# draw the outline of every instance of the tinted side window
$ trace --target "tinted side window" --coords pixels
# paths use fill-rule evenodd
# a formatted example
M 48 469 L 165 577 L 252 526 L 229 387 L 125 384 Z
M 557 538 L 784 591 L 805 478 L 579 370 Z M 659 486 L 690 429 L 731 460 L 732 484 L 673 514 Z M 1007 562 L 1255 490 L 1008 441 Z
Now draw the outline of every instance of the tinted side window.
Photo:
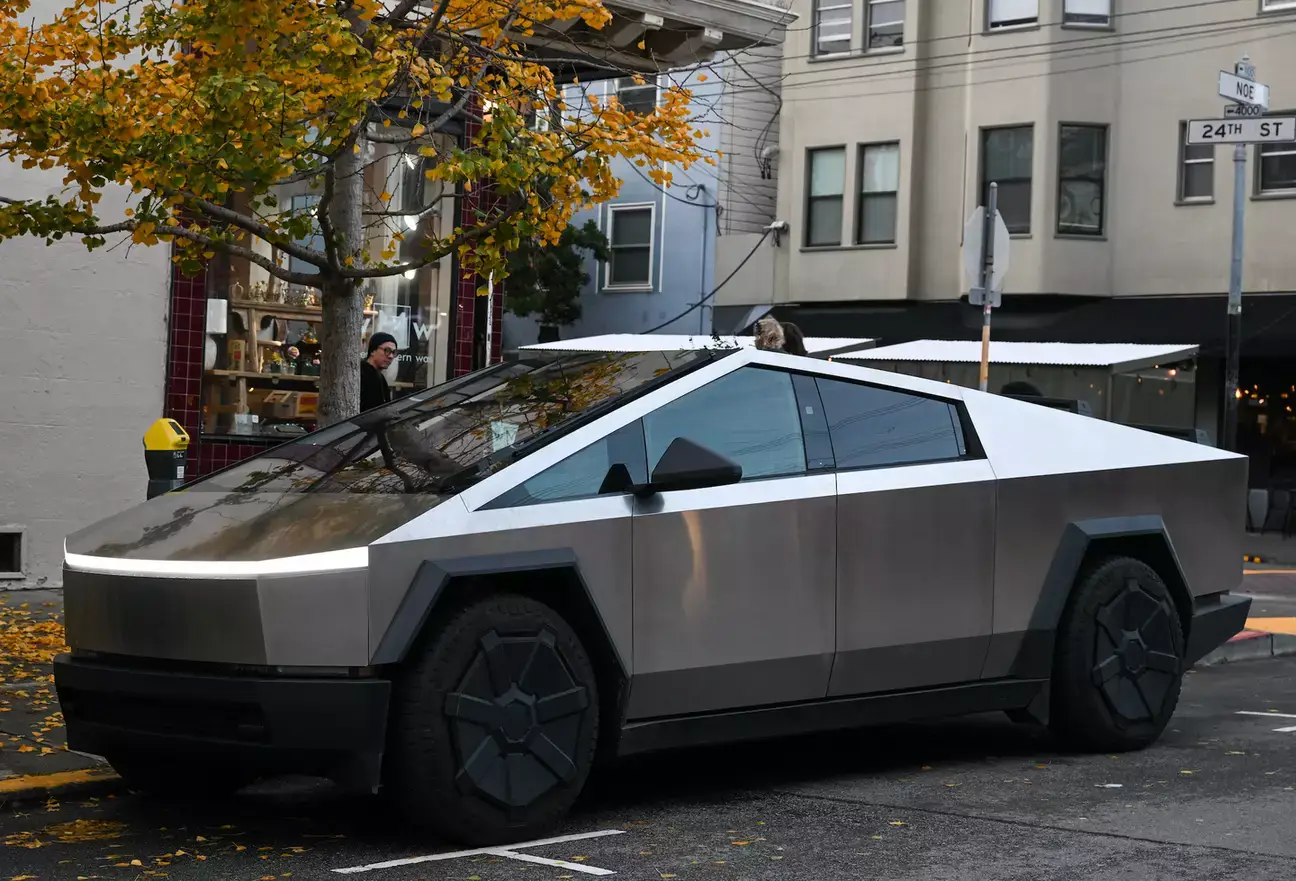
M 600 493 L 612 467 L 619 464 L 625 467 L 633 484 L 647 483 L 647 472 L 642 424 L 637 420 L 551 466 L 484 506 L 488 509 L 595 497 Z M 608 492 L 620 493 L 624 491 L 624 482 L 610 481 Z
M 743 479 L 806 473 L 806 457 L 797 403 L 790 374 L 745 366 L 646 415 L 643 420 L 650 474 L 672 440 L 685 437 L 731 459 L 743 467 Z
M 916 396 L 907 393 L 820 377 L 818 383 L 838 469 L 861 468 L 954 459 L 964 454 L 956 408 L 948 402 Z

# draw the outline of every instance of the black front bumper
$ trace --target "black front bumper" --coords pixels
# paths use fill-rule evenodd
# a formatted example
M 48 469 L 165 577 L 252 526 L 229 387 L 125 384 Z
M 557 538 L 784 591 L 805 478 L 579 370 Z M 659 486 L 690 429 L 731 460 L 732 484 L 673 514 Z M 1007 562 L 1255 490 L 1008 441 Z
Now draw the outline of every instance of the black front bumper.
M 71 749 L 109 758 L 125 753 L 165 756 L 181 760 L 229 760 L 265 773 L 301 773 L 327 775 L 350 788 L 373 792 L 379 785 L 391 683 L 377 678 L 280 677 L 227 674 L 218 669 L 197 671 L 135 667 L 124 663 L 94 661 L 61 655 L 54 662 L 55 680 Z
M 1192 665 L 1210 652 L 1227 642 L 1244 629 L 1252 601 L 1250 597 L 1225 592 L 1196 598 L 1191 622 L 1188 629 L 1188 642 L 1186 647 L 1185 664 Z

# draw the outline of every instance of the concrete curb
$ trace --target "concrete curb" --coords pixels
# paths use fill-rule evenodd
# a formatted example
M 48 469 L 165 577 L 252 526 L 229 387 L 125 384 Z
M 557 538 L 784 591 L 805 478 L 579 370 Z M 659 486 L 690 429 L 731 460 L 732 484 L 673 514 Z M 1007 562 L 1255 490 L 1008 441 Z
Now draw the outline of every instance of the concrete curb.
M 1296 636 L 1252 631 L 1243 631 L 1222 646 L 1203 657 L 1194 666 L 1198 667 L 1232 663 L 1240 661 L 1296 655 Z
M 0 806 L 8 806 L 56 798 L 103 795 L 118 791 L 124 787 L 124 781 L 108 767 L 100 767 L 44 774 L 17 776 L 0 779 Z

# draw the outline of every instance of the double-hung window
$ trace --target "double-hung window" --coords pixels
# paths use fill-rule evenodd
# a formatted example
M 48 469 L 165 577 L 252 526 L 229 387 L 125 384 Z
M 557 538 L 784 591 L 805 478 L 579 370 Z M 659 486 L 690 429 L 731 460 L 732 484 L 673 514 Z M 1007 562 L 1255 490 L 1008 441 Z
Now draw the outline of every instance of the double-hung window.
M 1296 194 L 1296 143 L 1286 142 L 1277 142 L 1257 145 L 1257 191 L 1261 194 L 1276 193 L 1285 194 Z M 1290 112 L 1271 114 L 1272 115 L 1291 116 Z
M 1033 125 L 985 129 L 982 132 L 981 157 L 981 205 L 987 205 L 989 200 L 989 187 L 991 183 L 998 183 L 998 195 L 997 208 L 1011 234 L 1029 234 L 1031 229 L 1033 155 Z
M 857 244 L 893 244 L 896 240 L 900 153 L 898 143 L 863 144 L 860 149 L 860 190 L 858 197 L 855 235 Z
M 652 288 L 652 272 L 654 213 L 652 205 L 619 206 L 610 206 L 610 221 L 609 242 L 610 258 L 608 262 L 606 288 L 643 290 Z
M 819 56 L 849 53 L 851 48 L 853 0 L 814 0 L 814 7 L 812 32 L 812 55 Z
M 636 83 L 633 77 L 624 77 L 616 81 L 616 96 L 622 108 L 627 111 L 645 115 L 650 114 L 656 109 L 658 98 L 658 89 L 656 79 L 652 77 L 645 78 L 642 85 Z
M 1112 12 L 1113 0 L 1063 0 L 1063 25 L 1089 27 L 1110 27 L 1113 21 Z
M 1104 205 L 1106 174 L 1107 130 L 1106 125 L 1085 125 L 1063 124 L 1059 128 L 1057 233 L 1071 235 L 1098 236 L 1104 235 Z
M 805 242 L 807 247 L 842 245 L 844 177 L 846 152 L 844 147 L 812 149 L 808 154 L 808 177 Z
M 1196 144 L 1190 145 L 1186 143 L 1187 123 L 1181 123 L 1179 127 L 1179 144 L 1180 166 L 1178 178 L 1178 199 L 1183 202 L 1213 201 L 1214 191 L 1215 149 L 1213 144 Z
M 988 30 L 1037 25 L 1039 20 L 1039 0 L 987 0 L 987 26 Z
M 864 0 L 866 16 L 865 28 L 865 45 L 868 50 L 904 47 L 905 0 Z

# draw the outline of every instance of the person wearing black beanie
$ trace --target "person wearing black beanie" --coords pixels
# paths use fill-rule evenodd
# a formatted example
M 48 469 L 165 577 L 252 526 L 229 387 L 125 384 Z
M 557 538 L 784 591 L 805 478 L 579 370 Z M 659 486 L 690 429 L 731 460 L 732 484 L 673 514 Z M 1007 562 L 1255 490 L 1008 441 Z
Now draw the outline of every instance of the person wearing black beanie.
M 390 367 L 397 350 L 396 339 L 391 334 L 384 332 L 377 332 L 368 339 L 367 356 L 360 364 L 360 408 L 362 412 L 387 403 L 391 398 L 391 391 L 383 372 Z

